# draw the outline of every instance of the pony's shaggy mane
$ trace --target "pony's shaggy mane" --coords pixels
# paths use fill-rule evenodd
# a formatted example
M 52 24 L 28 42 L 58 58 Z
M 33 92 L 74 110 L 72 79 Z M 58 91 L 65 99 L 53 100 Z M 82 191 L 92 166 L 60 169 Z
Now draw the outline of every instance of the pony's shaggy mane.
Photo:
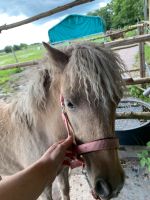
M 12 113 L 12 116 L 11 116 L 14 121 L 16 121 L 24 126 L 29 128 L 29 129 L 36 124 L 37 117 L 39 113 L 40 112 L 44 110 L 46 111 L 47 95 L 48 91 L 49 93 L 51 78 L 51 70 L 49 70 L 44 68 L 41 70 L 37 70 L 37 68 L 35 72 L 33 69 L 32 73 L 34 74 L 33 78 L 29 81 L 25 87 L 23 87 L 21 93 L 20 91 L 16 97 L 11 101 L 10 108 L 10 113 Z
M 115 103 L 122 97 L 124 84 L 121 75 L 121 73 L 124 69 L 124 65 L 122 61 L 118 55 L 110 50 L 110 49 L 103 48 L 93 43 L 86 43 L 82 44 L 79 44 L 67 47 L 63 51 L 70 55 L 69 67 L 68 67 L 66 71 L 67 75 L 70 79 L 70 83 L 72 88 L 76 88 L 76 80 L 79 80 L 79 83 L 83 83 L 84 85 L 85 86 L 81 88 L 84 88 L 88 98 L 89 95 L 88 90 L 89 85 L 93 91 L 96 99 L 101 101 L 105 103 L 106 101 L 106 95 L 110 97 L 111 100 Z
M 122 97 L 123 93 L 122 87 L 124 86 L 122 79 L 121 74 L 124 68 L 124 66 L 121 60 L 117 54 L 108 49 L 103 48 L 98 45 L 91 43 L 86 43 L 82 44 L 77 44 L 66 47 L 61 50 L 69 56 L 69 61 L 64 73 L 66 74 L 70 81 L 70 86 L 72 89 L 77 88 L 76 81 L 78 81 L 78 85 L 79 91 L 84 88 L 88 101 L 90 96 L 89 91 L 89 87 L 93 91 L 95 98 L 99 102 L 103 103 L 104 107 L 109 109 L 109 106 L 107 104 L 106 98 L 108 98 L 117 104 L 119 99 Z M 46 93 L 49 92 L 50 86 L 50 82 L 54 80 L 57 73 L 53 72 L 54 67 L 50 61 L 47 58 L 46 63 L 40 63 L 45 68 L 39 70 L 25 88 L 14 101 L 12 101 L 11 111 L 13 114 L 13 118 L 22 124 L 26 124 L 28 127 L 32 127 L 36 120 L 37 112 L 41 111 L 46 109 L 47 96 Z

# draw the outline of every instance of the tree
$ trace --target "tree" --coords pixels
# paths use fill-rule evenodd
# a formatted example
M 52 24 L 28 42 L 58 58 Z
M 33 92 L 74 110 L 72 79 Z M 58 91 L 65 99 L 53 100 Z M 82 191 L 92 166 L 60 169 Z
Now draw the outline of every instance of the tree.
M 103 18 L 105 22 L 106 26 L 106 30 L 110 29 L 111 28 L 121 28 L 128 25 L 132 25 L 144 19 L 144 1 L 142 0 L 111 0 L 111 2 L 106 5 L 106 6 L 92 12 L 88 13 L 88 15 L 99 16 Z
M 20 46 L 21 49 L 25 49 L 29 46 L 27 44 L 23 43 L 21 43 Z
M 104 21 L 106 28 L 106 30 L 109 30 L 111 28 L 112 20 L 113 11 L 112 8 L 112 3 L 108 3 L 106 6 L 92 12 L 89 12 L 88 15 L 95 16 L 100 16 Z
M 20 49 L 22 48 L 18 45 L 14 45 L 13 48 L 14 51 L 22 50 Z
M 144 1 L 142 0 L 112 0 L 113 17 L 112 18 L 112 27 L 116 28 L 123 27 L 127 25 L 132 25 L 144 19 Z
M 1 49 L 0 52 L 1 53 L 5 52 L 4 49 Z
M 7 53 L 11 53 L 12 51 L 12 46 L 6 46 L 4 49 L 5 52 Z

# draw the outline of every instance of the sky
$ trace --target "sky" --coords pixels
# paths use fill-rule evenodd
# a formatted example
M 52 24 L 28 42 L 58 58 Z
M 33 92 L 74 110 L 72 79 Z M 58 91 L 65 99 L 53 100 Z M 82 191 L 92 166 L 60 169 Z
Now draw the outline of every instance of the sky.
M 0 34 L 0 49 L 3 49 L 5 46 L 10 45 L 25 43 L 30 44 L 43 41 L 48 42 L 48 30 L 52 27 L 58 23 L 69 14 L 85 14 L 89 12 L 100 8 L 105 6 L 109 1 L 110 0 L 95 0 L 95 1 L 78 6 L 75 7 L 53 15 L 29 24 L 24 25 L 22 26 L 7 30 L 3 30 Z M 0 0 L 0 26 L 6 24 L 8 24 L 16 22 L 38 14 L 44 12 L 73 1 L 74 0 L 18 0 Z

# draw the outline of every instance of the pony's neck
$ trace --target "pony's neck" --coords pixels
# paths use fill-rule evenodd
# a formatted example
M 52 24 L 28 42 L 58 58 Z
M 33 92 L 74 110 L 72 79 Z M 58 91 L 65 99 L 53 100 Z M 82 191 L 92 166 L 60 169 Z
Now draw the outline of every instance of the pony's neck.
M 37 134 L 41 135 L 45 135 L 45 140 L 47 140 L 49 145 L 54 142 L 66 137 L 66 130 L 63 122 L 61 116 L 60 93 L 60 80 L 59 73 L 51 83 L 50 88 L 44 88 L 43 81 L 36 79 L 32 84 L 27 90 L 27 91 L 20 95 L 18 97 L 12 104 L 11 109 L 12 117 L 18 125 L 18 127 L 24 128 L 29 130 L 31 132 L 35 131 Z

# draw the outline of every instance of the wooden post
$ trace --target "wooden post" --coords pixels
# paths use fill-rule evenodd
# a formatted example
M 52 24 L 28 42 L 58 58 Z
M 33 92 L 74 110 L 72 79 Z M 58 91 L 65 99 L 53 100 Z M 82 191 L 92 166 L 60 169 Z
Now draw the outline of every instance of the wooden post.
M 150 0 L 149 1 L 149 23 L 150 21 Z
M 15 52 L 12 46 L 11 49 L 13 55 L 16 62 L 17 64 L 18 62 L 18 60 Z
M 139 49 L 140 63 L 140 76 L 141 78 L 145 77 L 145 59 L 144 46 L 144 42 L 140 42 L 139 45 Z M 143 26 L 139 26 L 139 35 L 143 35 L 144 33 L 144 24 Z
M 147 21 L 148 19 L 148 0 L 144 0 L 144 21 Z

